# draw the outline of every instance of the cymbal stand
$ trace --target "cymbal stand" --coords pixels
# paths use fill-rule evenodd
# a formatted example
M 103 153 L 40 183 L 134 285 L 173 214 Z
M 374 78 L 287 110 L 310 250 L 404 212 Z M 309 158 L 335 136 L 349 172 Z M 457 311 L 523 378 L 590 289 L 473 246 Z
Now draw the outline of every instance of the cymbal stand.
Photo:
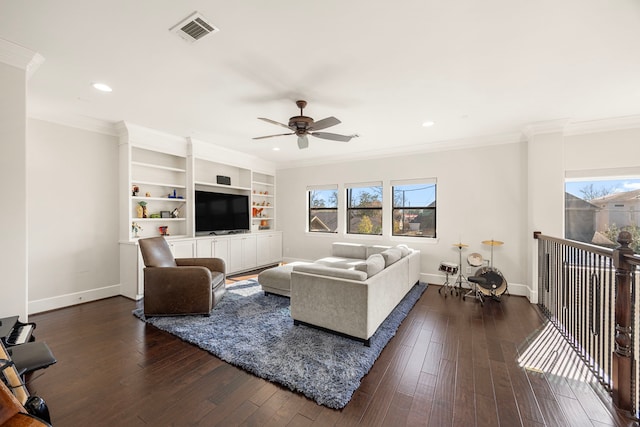
M 453 286 L 457 288 L 456 295 L 462 294 L 463 290 L 462 284 L 465 283 L 469 285 L 468 279 L 464 276 L 463 272 L 462 257 L 462 251 L 463 245 L 459 244 L 455 246 L 457 246 L 459 251 L 459 266 L 458 275 L 455 282 Z

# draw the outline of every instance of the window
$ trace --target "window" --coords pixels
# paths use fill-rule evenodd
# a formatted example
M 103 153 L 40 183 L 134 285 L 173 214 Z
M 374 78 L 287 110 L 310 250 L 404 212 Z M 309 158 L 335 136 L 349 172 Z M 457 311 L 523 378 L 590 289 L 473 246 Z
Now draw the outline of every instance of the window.
M 402 236 L 423 237 L 436 238 L 436 183 L 435 179 L 403 181 L 392 182 L 393 205 L 392 214 L 393 221 L 392 232 L 393 236 Z
M 367 184 L 347 185 L 346 191 L 347 197 L 347 234 L 382 235 L 382 187 L 381 183 L 373 183 Z
M 333 188 L 312 188 L 308 189 L 308 232 L 315 232 L 336 233 L 338 226 L 338 194 L 337 185 Z
M 632 236 L 632 242 L 630 246 L 636 253 L 640 253 L 640 178 L 581 178 L 565 180 L 565 238 L 611 248 L 618 247 L 617 238 L 620 231 L 629 231 Z

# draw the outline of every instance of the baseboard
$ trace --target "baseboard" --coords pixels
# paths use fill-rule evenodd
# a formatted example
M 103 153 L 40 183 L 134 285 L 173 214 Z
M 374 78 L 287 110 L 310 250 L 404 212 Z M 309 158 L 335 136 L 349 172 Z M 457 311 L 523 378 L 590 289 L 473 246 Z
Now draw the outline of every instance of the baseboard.
M 28 313 L 33 314 L 65 307 L 120 295 L 120 284 L 74 293 L 36 300 L 29 301 L 28 306 Z

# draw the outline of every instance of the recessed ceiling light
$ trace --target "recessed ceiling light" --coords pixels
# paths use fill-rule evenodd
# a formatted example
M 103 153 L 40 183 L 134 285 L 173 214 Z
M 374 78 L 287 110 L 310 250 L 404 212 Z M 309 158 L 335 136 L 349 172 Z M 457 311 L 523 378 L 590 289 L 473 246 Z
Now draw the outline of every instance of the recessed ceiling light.
M 112 92 L 112 88 L 109 86 L 103 83 L 92 83 L 92 87 L 93 87 L 97 90 L 104 92 Z
M 271 150 L 276 151 L 280 151 L 280 148 L 279 147 L 275 147 Z
M 424 122 L 423 122 L 422 126 L 425 127 L 430 127 L 434 125 L 436 123 L 432 121 L 426 121 Z

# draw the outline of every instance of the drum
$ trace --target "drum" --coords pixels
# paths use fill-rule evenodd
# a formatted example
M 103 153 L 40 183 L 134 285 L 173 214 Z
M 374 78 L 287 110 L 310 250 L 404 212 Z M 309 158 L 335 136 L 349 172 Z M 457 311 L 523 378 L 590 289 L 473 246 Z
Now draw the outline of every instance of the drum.
M 453 263 L 445 262 L 441 262 L 439 268 L 439 270 L 444 272 L 448 274 L 455 275 L 458 271 L 458 265 Z
M 473 267 L 479 267 L 483 265 L 483 258 L 481 254 L 477 253 L 471 253 L 467 258 L 468 264 Z
M 501 296 L 507 289 L 507 283 L 502 274 L 498 269 L 491 267 L 482 267 L 476 271 L 475 276 L 484 278 L 487 283 L 478 284 L 478 291 L 488 296 Z

